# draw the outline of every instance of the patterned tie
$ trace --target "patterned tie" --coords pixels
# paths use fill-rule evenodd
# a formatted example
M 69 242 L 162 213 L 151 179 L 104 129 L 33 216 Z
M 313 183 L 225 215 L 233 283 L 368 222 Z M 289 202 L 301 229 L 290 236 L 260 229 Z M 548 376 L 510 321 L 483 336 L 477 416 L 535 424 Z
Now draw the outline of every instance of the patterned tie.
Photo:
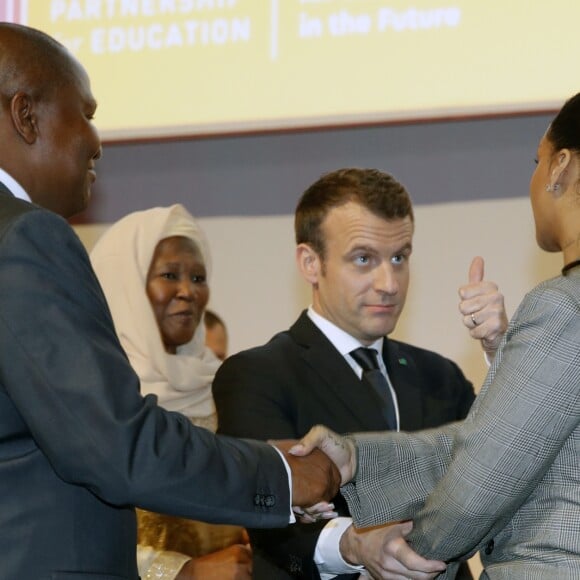
M 361 347 L 354 350 L 349 353 L 352 357 L 360 366 L 363 370 L 362 379 L 367 381 L 374 389 L 378 394 L 383 404 L 383 412 L 389 430 L 397 430 L 397 424 L 395 407 L 391 391 L 386 378 L 381 371 L 378 362 L 378 352 L 374 349 Z

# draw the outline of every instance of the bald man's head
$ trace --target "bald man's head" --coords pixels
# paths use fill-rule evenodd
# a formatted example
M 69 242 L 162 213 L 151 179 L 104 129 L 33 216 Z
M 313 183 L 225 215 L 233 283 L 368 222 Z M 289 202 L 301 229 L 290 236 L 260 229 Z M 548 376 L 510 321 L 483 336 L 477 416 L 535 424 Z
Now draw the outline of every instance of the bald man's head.
M 16 24 L 0 23 L 0 167 L 6 171 L 23 187 L 34 202 L 65 217 L 69 217 L 85 208 L 89 198 L 91 186 L 95 178 L 94 163 L 101 153 L 100 140 L 91 121 L 97 106 L 91 92 L 89 79 L 84 69 L 63 45 L 43 32 Z
M 39 30 L 16 24 L 1 22 L 0 27 L 0 92 L 4 106 L 17 91 L 24 91 L 38 99 L 46 97 L 50 98 L 56 89 L 71 80 L 73 73 L 73 61 L 71 55 L 63 45 L 53 38 Z

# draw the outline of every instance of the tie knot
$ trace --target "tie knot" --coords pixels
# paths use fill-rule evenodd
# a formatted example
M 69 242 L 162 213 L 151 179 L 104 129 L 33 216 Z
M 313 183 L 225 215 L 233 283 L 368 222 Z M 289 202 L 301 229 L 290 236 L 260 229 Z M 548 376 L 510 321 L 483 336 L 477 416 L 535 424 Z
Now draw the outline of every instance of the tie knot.
M 352 357 L 360 366 L 364 371 L 375 370 L 380 368 L 378 362 L 378 354 L 376 350 L 369 348 L 361 347 L 354 350 L 349 353 Z

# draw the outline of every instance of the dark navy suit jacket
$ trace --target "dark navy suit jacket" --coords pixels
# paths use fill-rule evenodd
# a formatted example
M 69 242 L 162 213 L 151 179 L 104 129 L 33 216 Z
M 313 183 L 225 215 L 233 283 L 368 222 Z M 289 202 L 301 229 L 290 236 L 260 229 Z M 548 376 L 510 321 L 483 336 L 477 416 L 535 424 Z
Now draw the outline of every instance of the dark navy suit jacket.
M 139 382 L 119 344 L 108 308 L 83 246 L 65 220 L 30 203 L 15 198 L 0 183 L 0 552 L 0 577 L 9 580 L 137 580 L 135 507 L 215 522 L 227 522 L 250 526 L 281 526 L 288 522 L 290 504 L 287 473 L 276 451 L 264 443 L 238 441 L 195 428 L 184 416 L 159 409 L 153 396 L 143 398 L 139 393 Z

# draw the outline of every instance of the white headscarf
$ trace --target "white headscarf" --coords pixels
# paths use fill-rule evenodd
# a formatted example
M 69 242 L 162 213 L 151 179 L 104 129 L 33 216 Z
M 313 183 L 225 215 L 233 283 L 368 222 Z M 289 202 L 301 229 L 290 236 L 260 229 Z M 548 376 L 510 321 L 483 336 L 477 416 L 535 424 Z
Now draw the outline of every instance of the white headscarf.
M 131 213 L 112 225 L 99 240 L 92 251 L 90 257 L 107 299 L 118 335 L 131 363 L 141 380 L 141 390 L 143 394 L 157 394 L 160 405 L 171 411 L 178 411 L 192 418 L 208 417 L 216 413 L 210 387 L 220 362 L 205 345 L 205 328 L 202 319 L 189 343 L 177 348 L 177 354 L 168 354 L 165 350 L 158 325 L 146 292 L 147 275 L 157 244 L 163 239 L 173 236 L 183 236 L 192 240 L 200 252 L 209 278 L 211 263 L 206 238 L 194 219 L 182 205 L 175 205 Z

